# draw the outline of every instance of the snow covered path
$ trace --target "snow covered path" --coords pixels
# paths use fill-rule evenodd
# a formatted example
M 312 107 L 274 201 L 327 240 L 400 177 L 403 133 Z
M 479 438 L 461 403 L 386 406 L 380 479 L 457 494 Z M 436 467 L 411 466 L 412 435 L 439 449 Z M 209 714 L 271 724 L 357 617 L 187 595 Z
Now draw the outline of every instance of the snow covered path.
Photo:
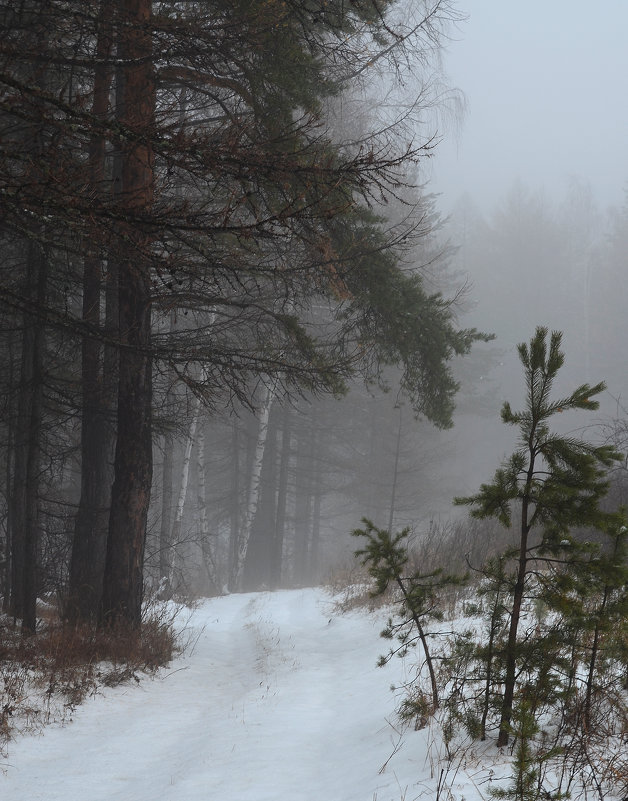
M 180 658 L 157 680 L 143 680 L 140 686 L 118 687 L 90 700 L 77 711 L 70 726 L 48 728 L 42 737 L 24 737 L 13 743 L 0 778 L 0 798 L 12 801 L 220 801 L 395 801 L 414 798 L 427 788 L 416 783 L 426 770 L 424 733 L 412 733 L 381 775 L 378 771 L 390 756 L 398 737 L 391 724 L 395 702 L 389 684 L 400 680 L 404 667 L 398 659 L 384 669 L 375 668 L 377 656 L 386 649 L 378 635 L 383 620 L 365 613 L 335 614 L 330 599 L 320 590 L 303 590 L 230 596 L 206 601 L 194 614 L 191 624 L 200 634 L 194 650 Z

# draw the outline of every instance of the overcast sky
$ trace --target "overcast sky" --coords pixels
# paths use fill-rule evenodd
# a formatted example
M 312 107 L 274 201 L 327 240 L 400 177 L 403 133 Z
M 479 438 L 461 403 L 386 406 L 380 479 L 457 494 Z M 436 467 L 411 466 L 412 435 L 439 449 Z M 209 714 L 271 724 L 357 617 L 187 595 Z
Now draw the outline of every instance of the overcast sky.
M 560 195 L 572 175 L 590 182 L 599 205 L 622 204 L 628 180 L 628 0 L 528 0 L 524 4 L 505 0 L 458 0 L 457 7 L 469 16 L 447 48 L 445 67 L 453 84 L 464 92 L 469 107 L 460 131 L 447 130 L 432 164 L 432 188 L 443 193 L 442 204 L 446 210 L 466 191 L 487 211 L 491 211 L 518 177 L 534 189 L 544 187 L 550 196 Z

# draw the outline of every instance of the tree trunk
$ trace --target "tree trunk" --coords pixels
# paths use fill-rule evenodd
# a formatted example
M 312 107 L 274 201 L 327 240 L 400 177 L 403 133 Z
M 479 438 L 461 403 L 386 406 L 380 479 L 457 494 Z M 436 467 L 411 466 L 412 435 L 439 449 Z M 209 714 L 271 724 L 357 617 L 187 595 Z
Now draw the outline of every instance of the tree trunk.
M 267 436 L 270 413 L 274 397 L 274 389 L 265 386 L 260 413 L 257 440 L 251 471 L 246 511 L 238 534 L 237 551 L 234 562 L 234 566 L 229 585 L 232 592 L 240 589 L 243 568 L 248 548 L 252 525 L 260 495 L 261 473 Z
M 7 360 L 7 386 L 9 390 L 5 406 L 7 429 L 7 440 L 5 456 L 5 477 L 3 490 L 6 501 L 6 534 L 3 570 L 3 595 L 2 611 L 9 614 L 11 603 L 11 583 L 12 563 L 11 552 L 14 526 L 13 522 L 14 504 L 12 500 L 12 490 L 16 452 L 15 442 L 17 413 L 14 378 L 16 367 L 14 358 L 13 335 L 9 333 Z
M 238 418 L 234 418 L 232 424 L 231 464 L 230 511 L 230 530 L 228 550 L 228 571 L 227 588 L 233 591 L 232 578 L 235 574 L 238 555 L 238 539 L 240 520 L 240 438 L 238 426 Z
M 181 536 L 183 516 L 189 481 L 189 474 L 192 450 L 195 440 L 200 408 L 200 398 L 195 396 L 185 449 L 182 467 L 180 488 L 170 537 L 168 582 L 171 592 L 175 587 L 175 577 L 177 549 L 181 543 Z
M 505 666 L 504 693 L 502 701 L 500 724 L 497 745 L 501 747 L 508 744 L 513 710 L 514 695 L 516 680 L 516 666 L 518 650 L 517 635 L 524 594 L 528 560 L 527 545 L 529 531 L 528 518 L 528 498 L 524 497 L 522 503 L 522 521 L 518 567 L 516 581 L 513 596 L 508 637 L 505 652 Z M 528 472 L 531 477 L 533 468 Z
M 205 425 L 200 425 L 197 440 L 198 507 L 199 523 L 199 534 L 203 563 L 209 584 L 210 593 L 215 594 L 220 592 L 215 558 L 210 537 L 209 524 L 207 512 L 206 481 L 205 446 Z
M 164 436 L 163 449 L 162 478 L 162 497 L 159 544 L 159 583 L 165 588 L 170 572 L 170 558 L 172 522 L 173 476 L 173 460 L 174 438 L 169 430 Z
M 314 419 L 312 419 L 309 432 L 300 434 L 297 457 L 295 488 L 296 493 L 295 504 L 295 537 L 293 577 L 295 584 L 302 586 L 308 582 L 308 558 L 310 546 L 310 530 L 312 519 L 313 450 L 314 446 Z
M 322 483 L 323 473 L 320 458 L 320 453 L 318 451 L 316 461 L 314 465 L 314 479 L 312 493 L 313 498 L 312 509 L 312 515 L 311 538 L 308 569 L 310 583 L 315 586 L 318 582 L 319 576 L 320 554 L 320 540 L 322 493 Z M 320 452 L 320 439 L 319 441 L 319 450 Z
M 426 664 L 428 668 L 432 694 L 432 713 L 436 711 L 439 707 L 439 700 L 438 689 L 433 662 L 425 632 L 421 624 L 419 616 L 412 611 L 412 605 L 408 598 L 408 594 L 405 585 L 401 576 L 397 573 L 395 580 L 406 600 L 406 607 L 411 611 L 411 615 L 416 627 L 424 651 Z
M 270 575 L 270 585 L 272 589 L 276 589 L 282 585 L 283 556 L 288 488 L 288 481 L 291 453 L 291 427 L 290 422 L 291 418 L 289 404 L 285 402 L 283 408 L 282 433 L 281 442 L 280 465 L 277 494 L 277 507 L 276 512 Z
M 118 240 L 120 251 L 118 284 L 120 349 L 118 387 L 118 425 L 103 594 L 100 621 L 107 624 L 120 621 L 132 626 L 140 625 L 143 587 L 143 568 L 147 518 L 152 478 L 152 462 L 150 316 L 151 291 L 147 236 L 136 219 L 134 224 L 124 222 Z M 120 4 L 119 25 L 119 55 L 122 66 L 122 108 L 116 111 L 121 124 L 136 135 L 126 137 L 123 147 L 121 210 L 130 222 L 151 207 L 153 199 L 154 159 L 149 137 L 154 123 L 155 96 L 150 25 L 152 3 L 148 0 L 123 0 Z
M 82 342 L 81 365 L 82 387 L 81 451 L 81 494 L 75 523 L 66 614 L 71 621 L 90 621 L 96 619 L 100 602 L 105 564 L 107 529 L 110 495 L 110 480 L 108 460 L 110 431 L 107 416 L 107 403 L 100 331 L 103 264 L 96 246 L 87 242 L 88 250 L 84 259 L 82 319 L 93 333 L 84 335 Z M 93 117 L 104 118 L 108 112 L 112 73 L 107 64 L 112 45 L 112 30 L 101 3 L 92 110 Z M 105 176 L 105 142 L 103 136 L 93 135 L 89 147 L 89 191 L 95 195 L 103 193 Z
M 484 692 L 482 702 L 481 731 L 480 740 L 486 741 L 486 727 L 490 706 L 491 692 L 493 684 L 493 663 L 495 655 L 495 647 L 500 627 L 500 622 L 502 611 L 502 607 L 501 590 L 505 580 L 503 572 L 501 561 L 497 565 L 498 574 L 494 577 L 495 587 L 495 593 L 491 613 L 489 628 L 489 634 L 486 652 L 486 674 L 484 686 Z
M 271 584 L 272 558 L 273 558 L 277 511 L 277 436 L 278 430 L 277 407 L 274 403 L 269 419 L 261 472 L 259 496 L 251 526 L 249 542 L 243 569 L 241 590 L 252 591 L 269 588 Z
M 170 570 L 170 556 L 172 524 L 172 511 L 174 456 L 174 437 L 172 431 L 174 420 L 174 397 L 172 388 L 170 385 L 166 391 L 165 402 L 166 430 L 163 445 L 162 482 L 162 501 L 159 543 L 159 578 L 160 586 L 166 585 Z M 176 312 L 171 311 L 169 325 L 171 334 L 176 328 Z M 175 379 L 173 374 L 170 378 Z
M 37 561 L 39 534 L 39 490 L 42 418 L 43 359 L 45 346 L 44 329 L 39 310 L 44 308 L 47 288 L 47 262 L 39 244 L 31 240 L 27 247 L 27 293 L 30 308 L 25 311 L 17 426 L 15 441 L 16 448 L 13 490 L 11 598 L 10 612 L 15 619 L 21 619 L 23 633 L 33 633 L 36 627 Z
M 610 591 L 609 585 L 604 587 L 602 603 L 600 608 L 596 614 L 596 622 L 587 676 L 582 725 L 585 733 L 590 731 L 592 702 L 593 696 L 595 675 L 597 659 L 601 643 L 601 625 L 605 618 L 606 607 L 609 599 Z
M 396 443 L 394 465 L 391 493 L 388 524 L 388 530 L 392 536 L 393 531 L 393 526 L 396 503 L 396 499 L 399 463 L 401 445 L 402 425 L 402 407 L 399 403 L 399 416 Z

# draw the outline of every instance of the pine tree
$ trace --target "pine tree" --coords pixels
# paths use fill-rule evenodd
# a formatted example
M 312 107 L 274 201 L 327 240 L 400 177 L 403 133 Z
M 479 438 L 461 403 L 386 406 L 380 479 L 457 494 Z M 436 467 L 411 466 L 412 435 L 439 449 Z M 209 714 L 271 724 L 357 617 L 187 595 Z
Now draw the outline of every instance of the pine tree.
M 519 447 L 496 472 L 492 483 L 482 485 L 475 496 L 455 499 L 457 503 L 471 505 L 473 517 L 496 517 L 507 527 L 511 526 L 514 513 L 518 515 L 518 544 L 515 550 L 516 572 L 510 607 L 510 623 L 504 654 L 505 663 L 504 690 L 501 707 L 498 745 L 503 746 L 508 743 L 519 666 L 522 654 L 518 636 L 524 601 L 529 597 L 531 564 L 538 556 L 548 560 L 563 555 L 566 548 L 573 547 L 572 529 L 579 526 L 602 528 L 616 518 L 601 510 L 599 505 L 608 488 L 605 471 L 619 456 L 611 446 L 595 446 L 582 439 L 552 432 L 548 422 L 554 415 L 571 410 L 596 410 L 599 404 L 593 398 L 605 389 L 604 383 L 578 386 L 570 395 L 555 399 L 551 397 L 554 381 L 565 360 L 561 348 L 562 333 L 554 331 L 548 338 L 547 328 L 539 327 L 529 344 L 523 343 L 517 347 L 524 371 L 526 387 L 526 405 L 522 411 L 515 413 L 507 401 L 502 408 L 502 421 L 519 429 Z M 540 544 L 532 541 L 533 528 L 539 530 Z
M 491 707 L 496 684 L 499 682 L 500 674 L 496 667 L 496 662 L 506 625 L 505 621 L 507 616 L 506 597 L 511 591 L 511 577 L 507 573 L 505 567 L 506 558 L 502 555 L 489 560 L 484 570 L 485 580 L 479 589 L 479 596 L 487 600 L 486 621 L 487 638 L 485 646 L 478 649 L 476 657 L 484 667 L 482 700 L 481 705 L 480 739 L 485 741 L 488 717 Z
M 550 608 L 560 616 L 560 624 L 564 631 L 573 633 L 574 657 L 573 674 L 579 667 L 584 676 L 584 696 L 579 716 L 582 729 L 587 734 L 594 734 L 593 715 L 595 699 L 602 687 L 611 688 L 620 683 L 624 667 L 623 641 L 626 635 L 628 615 L 628 595 L 625 589 L 628 582 L 628 532 L 620 513 L 608 521 L 603 543 L 585 542 L 571 558 L 570 570 L 557 575 L 545 587 L 544 595 Z
M 429 634 L 424 626 L 428 620 L 442 618 L 438 602 L 438 591 L 445 586 L 460 583 L 463 579 L 446 575 L 440 569 L 427 573 L 417 570 L 406 573 L 409 557 L 405 543 L 411 529 L 406 528 L 394 535 L 386 529 L 378 529 L 372 522 L 365 518 L 363 522 L 365 528 L 353 530 L 353 536 L 366 538 L 365 546 L 355 552 L 375 580 L 375 586 L 371 593 L 373 597 L 383 595 L 392 584 L 399 592 L 401 597 L 395 620 L 390 617 L 387 626 L 382 632 L 382 636 L 388 639 L 397 637 L 400 646 L 392 648 L 387 656 L 381 658 L 380 664 L 385 664 L 393 655 L 404 655 L 418 640 L 422 646 L 429 675 L 431 688 L 431 714 L 439 707 L 439 695 L 435 669 L 428 642 Z
M 511 783 L 507 788 L 492 789 L 490 793 L 493 798 L 509 801 L 539 801 L 539 799 L 552 799 L 557 800 L 565 797 L 562 793 L 549 791 L 544 787 L 542 766 L 557 753 L 554 749 L 535 751 L 534 746 L 535 737 L 539 733 L 540 728 L 528 701 L 524 697 L 513 714 L 514 732 L 517 739 L 513 762 L 513 773 Z

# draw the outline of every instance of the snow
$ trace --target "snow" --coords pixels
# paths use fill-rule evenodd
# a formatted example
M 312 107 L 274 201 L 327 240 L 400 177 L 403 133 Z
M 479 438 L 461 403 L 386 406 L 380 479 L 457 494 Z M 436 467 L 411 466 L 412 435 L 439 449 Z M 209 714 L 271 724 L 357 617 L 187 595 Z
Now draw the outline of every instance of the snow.
M 105 690 L 79 707 L 70 725 L 48 727 L 41 737 L 24 736 L 12 743 L 0 777 L 0 798 L 10 801 L 270 801 L 394 801 L 433 798 L 442 767 L 455 784 L 457 797 L 472 801 L 483 797 L 469 776 L 438 764 L 437 740 L 428 728 L 418 732 L 401 728 L 393 710 L 398 702 L 390 684 L 400 685 L 414 668 L 415 654 L 376 668 L 377 656 L 387 650 L 379 635 L 387 614 L 360 610 L 339 614 L 331 597 L 319 588 L 271 593 L 235 594 L 202 602 L 188 622 L 194 645 L 153 680 Z

